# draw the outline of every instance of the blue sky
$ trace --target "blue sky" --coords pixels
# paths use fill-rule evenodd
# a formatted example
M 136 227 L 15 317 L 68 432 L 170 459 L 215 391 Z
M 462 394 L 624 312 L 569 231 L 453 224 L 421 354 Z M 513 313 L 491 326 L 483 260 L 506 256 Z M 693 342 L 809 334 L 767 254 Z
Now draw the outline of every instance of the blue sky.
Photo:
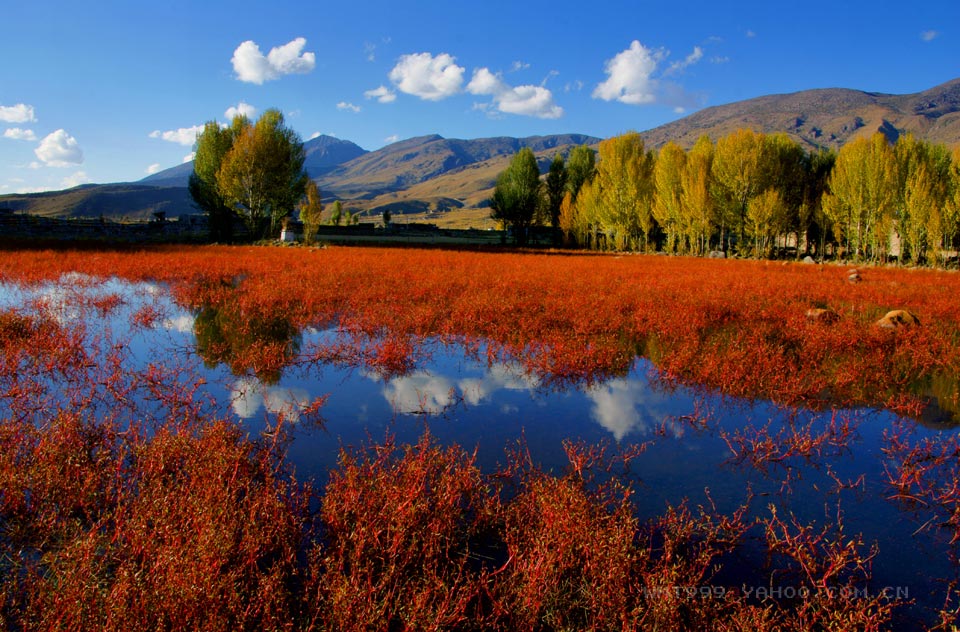
M 630 130 L 644 131 L 706 107 L 769 94 L 833 86 L 897 94 L 917 92 L 960 77 L 960 1 L 949 0 L 908 3 L 877 1 L 736 2 L 641 1 L 465 2 L 328 1 L 300 2 L 57 2 L 12 0 L 0 10 L 4 26 L 0 35 L 0 194 L 64 188 L 86 182 L 136 181 L 154 171 L 180 164 L 191 152 L 196 127 L 240 109 L 255 116 L 271 106 L 284 112 L 288 124 L 306 140 L 318 132 L 350 140 L 371 151 L 399 139 L 435 133 L 451 138 L 578 133 L 607 137 Z

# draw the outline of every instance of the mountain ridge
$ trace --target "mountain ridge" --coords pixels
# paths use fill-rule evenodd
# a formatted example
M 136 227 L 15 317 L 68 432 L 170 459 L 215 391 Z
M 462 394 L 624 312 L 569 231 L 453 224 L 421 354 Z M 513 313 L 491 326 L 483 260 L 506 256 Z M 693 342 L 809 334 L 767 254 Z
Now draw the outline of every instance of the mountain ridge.
M 476 139 L 448 139 L 436 133 L 402 140 L 370 152 L 349 141 L 323 135 L 305 142 L 305 168 L 320 187 L 325 200 L 340 199 L 352 211 L 373 215 L 388 209 L 395 214 L 407 212 L 420 219 L 434 221 L 472 209 L 480 222 L 489 214 L 484 210 L 498 174 L 521 147 L 531 147 L 544 169 L 555 152 L 564 153 L 577 144 L 596 145 L 601 138 L 571 133 L 517 138 L 504 136 Z M 715 139 L 745 127 L 763 133 L 784 132 L 810 150 L 823 147 L 836 150 L 855 138 L 882 131 L 892 142 L 907 132 L 928 141 L 952 146 L 960 144 L 960 77 L 917 93 L 897 95 L 840 88 L 820 88 L 784 94 L 765 95 L 732 103 L 709 107 L 640 134 L 649 148 L 656 149 L 671 141 L 689 149 L 702 134 Z M 64 191 L 0 196 L 0 208 L 49 216 L 147 218 L 161 210 L 171 217 L 196 211 L 185 189 L 193 163 L 184 163 L 134 182 L 83 186 Z

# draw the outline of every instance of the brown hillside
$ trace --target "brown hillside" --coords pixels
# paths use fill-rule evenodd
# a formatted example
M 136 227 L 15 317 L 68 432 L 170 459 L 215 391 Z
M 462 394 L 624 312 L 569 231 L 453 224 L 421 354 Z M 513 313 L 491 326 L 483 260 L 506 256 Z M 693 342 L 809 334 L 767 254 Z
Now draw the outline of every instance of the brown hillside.
M 656 148 L 672 140 L 689 149 L 701 135 L 706 134 L 714 140 L 742 128 L 748 128 L 765 133 L 785 132 L 808 148 L 826 147 L 836 149 L 851 139 L 881 131 L 894 141 L 901 135 L 909 133 L 932 142 L 953 146 L 960 143 L 960 78 L 920 93 L 908 95 L 890 95 L 843 89 L 819 89 L 781 95 L 772 95 L 704 109 L 680 120 L 662 126 L 644 133 L 645 140 Z

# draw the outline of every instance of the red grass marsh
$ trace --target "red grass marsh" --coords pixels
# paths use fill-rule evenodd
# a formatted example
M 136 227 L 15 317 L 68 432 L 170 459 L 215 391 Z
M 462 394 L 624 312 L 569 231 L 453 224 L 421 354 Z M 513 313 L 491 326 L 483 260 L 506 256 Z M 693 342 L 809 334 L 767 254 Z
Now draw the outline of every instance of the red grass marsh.
M 960 393 L 960 276 L 953 271 L 674 257 L 330 247 L 322 248 L 172 246 L 141 249 L 4 249 L 0 256 L 0 629 L 98 629 L 321 630 L 952 629 L 960 607 Z

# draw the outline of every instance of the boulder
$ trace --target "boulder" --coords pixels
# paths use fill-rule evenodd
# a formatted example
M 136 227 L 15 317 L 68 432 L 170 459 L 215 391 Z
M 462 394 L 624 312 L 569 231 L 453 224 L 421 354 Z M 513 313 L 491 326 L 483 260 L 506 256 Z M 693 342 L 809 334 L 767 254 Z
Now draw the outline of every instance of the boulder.
M 715 259 L 725 259 L 727 254 L 723 251 L 712 251 L 708 253 L 708 258 Z
M 807 319 L 817 322 L 828 323 L 832 323 L 839 320 L 839 315 L 832 310 L 824 308 L 812 308 L 807 310 L 806 315 Z
M 804 257 L 802 261 L 805 264 L 815 264 L 816 262 L 812 257 L 808 255 L 808 256 Z
M 848 272 L 848 276 L 847 278 L 848 282 L 853 283 L 859 283 L 862 279 L 860 274 L 858 270 L 854 269 Z
M 888 312 L 885 316 L 875 323 L 877 327 L 888 329 L 896 329 L 904 327 L 919 326 L 920 322 L 918 318 L 907 310 L 893 310 Z

